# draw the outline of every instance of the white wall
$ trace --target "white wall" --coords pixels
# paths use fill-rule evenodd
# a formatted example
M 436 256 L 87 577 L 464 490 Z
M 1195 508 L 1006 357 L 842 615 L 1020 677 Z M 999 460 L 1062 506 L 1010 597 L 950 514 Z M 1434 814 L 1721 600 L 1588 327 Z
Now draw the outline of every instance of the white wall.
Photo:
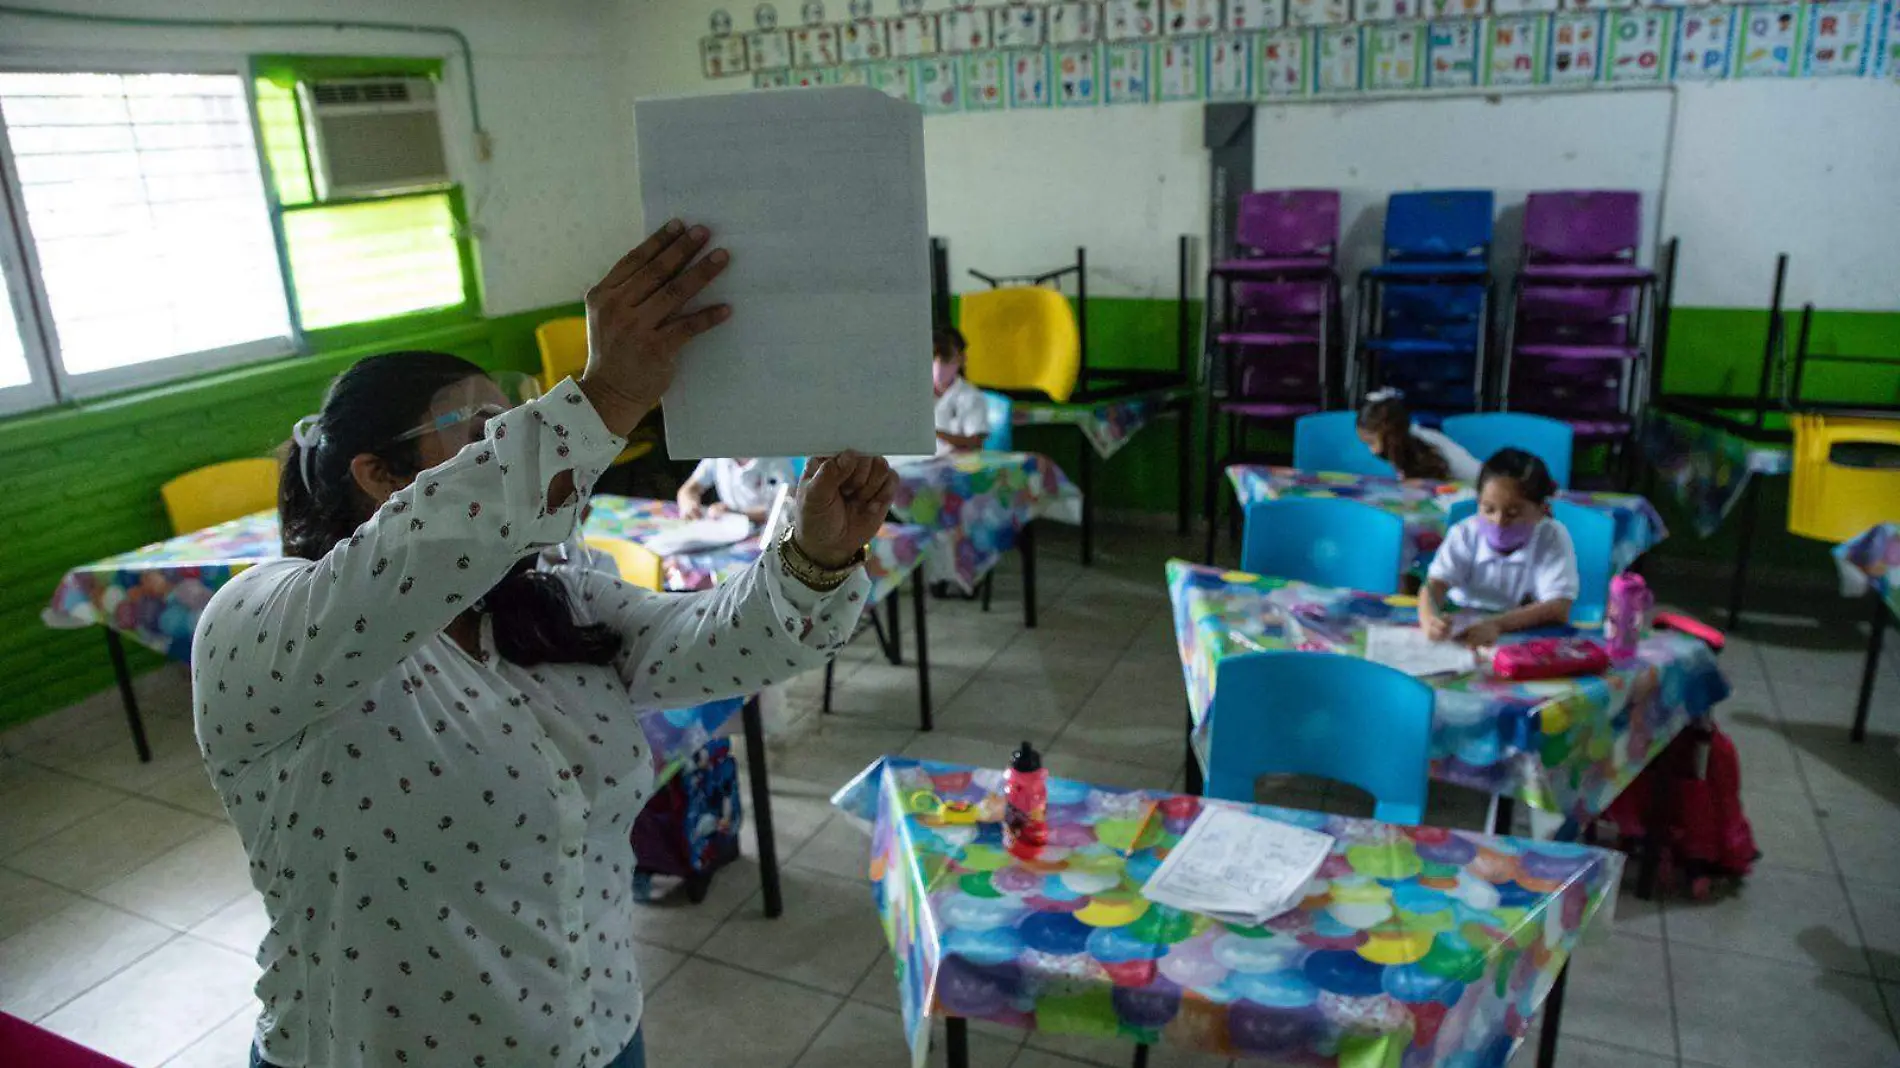
M 449 59 L 443 101 L 452 172 L 464 183 L 477 236 L 488 313 L 502 314 L 576 300 L 638 233 L 623 184 L 623 129 L 611 123 L 623 98 L 616 74 L 621 58 L 611 31 L 617 17 L 611 0 L 526 3 L 519 0 L 402 0 L 399 6 L 368 0 L 325 0 L 320 9 L 288 0 L 144 0 L 107 4 L 43 0 L 35 6 L 153 18 L 328 18 L 451 25 L 469 35 L 476 58 L 476 84 L 485 125 L 493 136 L 493 159 L 478 161 L 469 129 L 465 70 L 447 37 L 364 31 L 121 28 L 0 16 L 0 47 L 8 56 L 84 54 L 108 62 L 116 55 L 159 52 L 238 56 L 275 52 L 371 55 L 441 56 Z

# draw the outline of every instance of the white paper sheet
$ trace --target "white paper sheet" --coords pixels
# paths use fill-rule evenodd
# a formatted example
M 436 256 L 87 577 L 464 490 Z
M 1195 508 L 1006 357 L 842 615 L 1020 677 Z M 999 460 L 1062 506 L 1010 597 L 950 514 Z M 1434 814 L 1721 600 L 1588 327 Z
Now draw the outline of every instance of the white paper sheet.
M 645 547 L 662 557 L 682 553 L 708 550 L 734 544 L 743 540 L 751 534 L 751 523 L 742 513 L 727 513 L 717 517 L 710 517 L 688 522 L 649 537 L 644 542 Z
M 1453 641 L 1432 641 L 1418 626 L 1373 624 L 1367 630 L 1366 659 L 1418 676 L 1474 671 L 1475 661 L 1471 650 Z
M 872 454 L 927 453 L 935 448 L 929 366 L 931 322 L 921 111 L 868 87 L 845 86 L 793 92 L 753 92 L 637 102 L 634 108 L 643 210 L 649 230 L 674 217 L 705 225 L 732 255 L 731 266 L 703 299 L 731 303 L 733 318 L 688 347 L 663 405 L 671 458 L 822 455 L 849 448 Z
M 1242 924 L 1260 924 L 1294 906 L 1334 844 L 1332 836 L 1217 805 L 1207 805 L 1141 891 L 1148 900 Z

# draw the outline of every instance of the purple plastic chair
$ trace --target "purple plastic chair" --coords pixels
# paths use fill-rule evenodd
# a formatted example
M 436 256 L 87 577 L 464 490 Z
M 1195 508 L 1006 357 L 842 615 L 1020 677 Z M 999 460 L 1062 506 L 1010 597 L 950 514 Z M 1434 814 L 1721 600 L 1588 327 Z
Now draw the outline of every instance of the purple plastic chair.
M 1526 285 L 1542 282 L 1603 285 L 1621 282 L 1632 285 L 1652 281 L 1653 272 L 1634 263 L 1641 236 L 1641 196 L 1637 192 L 1572 190 L 1528 194 L 1524 220 L 1524 265 L 1520 277 Z
M 1337 190 L 1308 189 L 1256 191 L 1242 195 L 1235 227 L 1235 245 L 1247 254 L 1215 265 L 1216 274 L 1288 277 L 1330 272 L 1339 238 L 1339 194 Z

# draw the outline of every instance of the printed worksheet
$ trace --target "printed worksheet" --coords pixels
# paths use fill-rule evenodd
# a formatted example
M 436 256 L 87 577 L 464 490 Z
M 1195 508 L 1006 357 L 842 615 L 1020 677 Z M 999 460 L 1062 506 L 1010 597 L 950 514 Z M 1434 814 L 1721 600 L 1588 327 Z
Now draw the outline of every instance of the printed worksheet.
M 1142 894 L 1151 901 L 1241 924 L 1257 926 L 1300 902 L 1302 892 L 1336 844 L 1331 835 L 1279 822 L 1223 805 L 1204 805 L 1200 814 L 1143 887 Z

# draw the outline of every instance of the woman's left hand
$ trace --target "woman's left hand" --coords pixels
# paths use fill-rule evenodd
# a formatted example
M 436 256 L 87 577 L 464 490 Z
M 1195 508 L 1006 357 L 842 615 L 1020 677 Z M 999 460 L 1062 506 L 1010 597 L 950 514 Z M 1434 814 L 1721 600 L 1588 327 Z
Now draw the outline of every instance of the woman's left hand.
M 847 451 L 831 457 L 813 457 L 808 465 L 805 480 L 800 488 L 795 536 L 799 546 L 815 563 L 825 567 L 842 567 L 873 538 L 887 516 L 898 486 L 898 478 L 884 458 Z

